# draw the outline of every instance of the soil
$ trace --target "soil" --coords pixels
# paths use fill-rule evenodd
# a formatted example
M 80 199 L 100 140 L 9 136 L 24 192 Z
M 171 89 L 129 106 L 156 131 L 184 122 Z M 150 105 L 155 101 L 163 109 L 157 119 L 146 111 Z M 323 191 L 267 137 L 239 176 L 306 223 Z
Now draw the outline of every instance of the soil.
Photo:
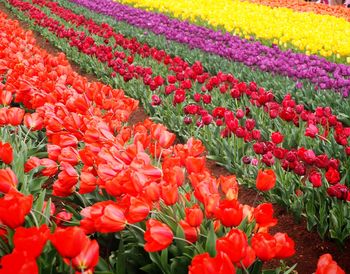
M 291 213 L 287 212 L 287 210 L 278 205 L 274 205 L 275 217 L 278 218 L 278 223 L 275 227 L 271 229 L 271 233 L 284 232 L 288 234 L 295 242 L 296 250 L 296 254 L 285 262 L 290 266 L 297 263 L 296 271 L 301 274 L 310 274 L 315 272 L 318 258 L 325 253 L 330 253 L 337 262 L 339 266 L 343 268 L 346 273 L 350 273 L 350 238 L 342 248 L 338 246 L 333 242 L 328 240 L 322 240 L 315 231 L 309 232 L 306 228 L 306 221 L 302 219 L 301 223 L 297 223 Z M 239 199 L 241 203 L 252 205 L 263 201 L 262 197 L 257 197 L 257 192 L 253 189 L 248 189 L 241 186 L 239 193 Z M 60 51 L 54 47 L 37 33 L 33 32 L 38 45 L 52 55 L 56 55 Z M 218 165 L 213 161 L 208 160 L 208 167 L 214 176 L 227 175 L 231 174 L 223 167 Z M 130 124 L 134 124 L 143 121 L 148 117 L 141 105 L 139 109 L 134 112 L 130 118 Z M 76 72 L 85 77 L 90 81 L 98 81 L 99 79 L 94 75 L 85 73 L 81 68 L 70 61 L 71 66 Z M 0 11 L 6 13 L 12 19 L 18 19 L 8 10 L 7 10 L 3 3 L 0 3 Z M 264 269 L 272 268 L 280 263 L 276 260 L 264 264 Z M 25 29 L 29 29 L 27 24 L 20 22 L 21 27 Z

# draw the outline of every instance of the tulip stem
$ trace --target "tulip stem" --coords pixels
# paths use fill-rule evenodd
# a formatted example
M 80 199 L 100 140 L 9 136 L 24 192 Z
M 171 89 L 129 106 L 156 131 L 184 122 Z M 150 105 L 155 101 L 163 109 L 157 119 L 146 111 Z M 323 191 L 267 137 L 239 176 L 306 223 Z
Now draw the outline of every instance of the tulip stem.
M 174 236 L 173 239 L 176 240 L 182 241 L 187 243 L 188 244 L 192 246 L 197 250 L 198 254 L 203 253 L 199 250 L 198 249 L 196 245 L 195 245 L 191 242 L 185 239 L 177 237 Z
M 249 272 L 246 268 L 242 262 L 241 260 L 240 262 L 242 267 L 244 271 L 244 273 L 249 274 Z
M 144 232 L 146 231 L 141 228 L 135 225 L 128 223 L 126 224 L 132 227 L 137 229 L 143 233 L 146 233 Z

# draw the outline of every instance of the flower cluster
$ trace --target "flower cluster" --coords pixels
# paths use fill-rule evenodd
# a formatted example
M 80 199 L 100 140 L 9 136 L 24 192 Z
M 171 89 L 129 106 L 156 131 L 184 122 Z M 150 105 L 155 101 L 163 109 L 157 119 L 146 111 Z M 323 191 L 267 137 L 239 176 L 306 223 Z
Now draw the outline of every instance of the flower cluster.
M 340 92 L 346 97 L 348 96 L 350 83 L 348 77 L 350 74 L 350 67 L 340 64 L 336 64 L 315 56 L 310 56 L 303 54 L 295 53 L 290 50 L 285 51 L 280 49 L 276 46 L 268 47 L 257 41 L 252 42 L 230 34 L 212 30 L 208 28 L 197 26 L 188 22 L 170 18 L 164 15 L 130 7 L 110 0 L 96 1 L 74 0 L 73 2 L 100 13 L 110 16 L 119 21 L 124 21 L 131 25 L 146 29 L 158 35 L 164 35 L 166 39 L 186 44 L 192 48 L 198 48 L 207 52 L 216 54 L 234 61 L 242 63 L 250 67 L 287 76 L 295 80 L 304 79 L 310 80 L 313 84 L 321 89 L 332 89 Z M 300 83 L 296 83 L 296 87 L 300 87 Z
M 0 215 L 2 246 L 2 253 L 0 273 L 47 273 L 49 269 L 58 268 L 64 272 L 93 273 L 98 262 L 100 245 L 98 232 L 105 234 L 128 230 L 131 237 L 132 229 L 142 230 L 145 243 L 140 242 L 148 253 L 164 250 L 171 245 L 178 248 L 174 241 L 181 241 L 191 246 L 193 242 L 203 246 L 203 252 L 213 252 L 205 246 L 207 235 L 201 235 L 200 231 L 211 227 L 210 233 L 216 234 L 212 243 L 219 254 L 226 259 L 225 264 L 233 273 L 236 267 L 254 267 L 255 262 L 290 257 L 295 253 L 294 242 L 284 233 L 269 234 L 269 229 L 278 222 L 273 217 L 272 205 L 268 203 L 262 204 L 255 208 L 238 202 L 238 183 L 234 175 L 217 178 L 210 174 L 205 161 L 205 148 L 201 141 L 191 138 L 184 144 L 174 144 L 176 136 L 163 125 L 155 123 L 148 119 L 130 126 L 124 124 L 138 105 L 138 101 L 125 97 L 123 91 L 115 89 L 98 82 L 91 82 L 73 71 L 62 53 L 54 57 L 37 47 L 31 33 L 23 31 L 16 22 L 7 19 L 0 13 L 0 21 L 2 57 L 2 69 L 6 77 L 3 88 L 12 95 L 8 106 L 0 108 L 4 114 L 0 130 L 7 131 L 27 132 L 25 138 L 12 134 L 11 148 L 18 153 L 22 146 L 29 145 L 28 158 L 24 165 L 11 168 L 0 169 Z M 33 139 L 45 135 L 47 157 L 42 154 L 31 155 L 30 151 L 35 151 Z M 76 208 L 82 207 L 80 213 L 71 208 L 72 213 L 62 211 L 56 214 L 56 204 L 60 205 L 60 197 L 64 197 Z M 189 256 L 194 258 L 191 267 L 198 267 L 199 252 L 190 251 Z M 92 205 L 80 204 L 73 199 L 77 194 Z M 236 252 L 229 249 L 232 243 L 243 249 Z M 22 110 L 18 116 L 8 115 L 17 109 Z M 179 228 L 185 237 L 174 237 Z M 140 222 L 146 222 L 146 232 L 141 227 Z M 250 229 L 238 227 L 244 222 Z M 168 209 L 174 210 L 175 215 L 167 214 Z M 167 258 L 162 267 L 170 266 Z M 210 261 L 199 264 L 210 267 Z M 20 108 L 10 107 L 15 102 Z M 38 178 L 44 179 L 38 187 Z M 107 263 L 105 271 L 111 271 Z M 16 167 L 18 177 L 13 171 Z M 179 223 L 172 221 L 179 218 Z M 213 257 L 218 265 L 217 257 Z
M 214 27 L 222 27 L 226 30 L 248 38 L 253 35 L 256 39 L 264 40 L 286 46 L 288 44 L 302 51 L 314 54 L 319 54 L 323 56 L 339 55 L 345 57 L 349 57 L 350 50 L 348 46 L 350 42 L 349 27 L 349 22 L 343 19 L 330 16 L 326 16 L 310 13 L 296 12 L 292 10 L 283 8 L 273 8 L 266 6 L 248 2 L 232 1 L 227 0 L 218 2 L 214 0 L 198 1 L 188 1 L 182 0 L 175 3 L 165 3 L 160 0 L 156 1 L 144 0 L 121 0 L 117 2 L 130 4 L 139 7 L 150 10 L 155 10 L 162 13 L 170 13 L 176 18 L 184 19 L 196 22 L 199 19 Z M 327 37 L 322 36 L 325 33 L 330 33 Z M 319 24 L 320 21 L 324 23 Z

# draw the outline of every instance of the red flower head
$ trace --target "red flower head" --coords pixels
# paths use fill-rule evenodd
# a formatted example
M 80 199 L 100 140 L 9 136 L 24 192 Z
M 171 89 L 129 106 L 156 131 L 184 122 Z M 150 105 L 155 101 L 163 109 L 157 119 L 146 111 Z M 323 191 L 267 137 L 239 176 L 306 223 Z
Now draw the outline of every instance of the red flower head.
M 8 122 L 13 126 L 17 126 L 21 124 L 24 116 L 25 112 L 23 109 L 15 107 L 11 107 L 13 108 L 9 108 L 7 111 Z
M 280 132 L 276 131 L 278 132 L 273 132 L 271 135 L 271 139 L 274 144 L 279 144 L 283 142 L 283 139 L 284 137 Z
M 243 258 L 245 258 L 247 254 L 248 242 L 247 237 L 245 233 L 238 229 L 231 229 L 231 230 L 226 236 L 221 238 L 217 240 L 216 244 L 216 248 L 217 252 L 222 252 L 227 254 L 232 262 L 236 263 L 240 262 Z
M 24 125 L 29 129 L 33 131 L 41 130 L 44 126 L 44 121 L 42 117 L 41 117 L 39 113 L 31 113 L 33 114 L 27 113 L 24 117 Z
M 295 253 L 295 244 L 293 240 L 285 233 L 277 233 L 273 236 L 276 240 L 276 253 L 275 258 L 279 259 L 283 259 L 294 255 Z
M 88 243 L 89 238 L 85 234 L 83 229 L 74 225 L 73 227 L 63 228 L 57 228 L 54 233 L 50 236 L 50 240 L 54 246 L 63 258 L 69 258 L 71 259 L 77 256 L 82 252 L 84 248 Z
M 35 259 L 31 256 L 27 256 L 27 254 L 26 253 L 15 250 L 10 254 L 6 255 L 1 258 L 0 266 L 0 274 L 28 274 L 26 273 L 34 274 L 38 274 L 39 270 Z
M 29 213 L 32 207 L 33 197 L 30 195 L 26 196 L 15 190 L 11 190 L 0 199 L 0 220 L 3 224 L 8 226 L 11 228 L 16 228 L 20 226 L 24 223 L 25 216 Z
M 220 203 L 219 208 L 216 213 L 217 218 L 220 219 L 221 223 L 225 226 L 228 227 L 237 226 L 241 223 L 243 216 L 243 210 L 238 201 L 236 200 L 221 200 Z
M 11 164 L 11 163 L 13 160 L 13 150 L 11 144 L 7 143 L 1 143 L 1 140 L 0 142 L 0 161 L 4 162 L 6 164 Z
M 311 171 L 308 178 L 311 183 L 312 183 L 313 187 L 321 187 L 322 185 L 322 177 L 321 173 L 320 173 L 315 170 Z
M 329 254 L 325 254 L 321 256 L 320 256 L 319 260 L 318 260 L 316 272 L 315 274 L 345 274 L 345 271 L 338 266 L 336 262 L 336 261 L 333 260 L 331 255 Z
M 254 217 L 258 226 L 261 228 L 267 228 L 273 226 L 275 226 L 277 223 L 277 219 L 273 218 L 273 207 L 271 203 L 265 203 L 261 204 L 254 209 Z
M 166 248 L 172 243 L 173 239 L 173 233 L 169 227 L 165 224 L 158 221 L 154 219 L 149 219 L 146 224 L 146 231 L 144 235 L 145 240 L 146 242 L 144 247 L 147 252 L 154 252 L 162 250 Z
M 220 252 L 213 258 L 207 253 L 200 254 L 195 256 L 192 260 L 191 264 L 189 267 L 189 274 L 235 274 L 236 272 L 234 267 L 230 259 L 226 253 Z
M 185 238 L 186 240 L 191 242 L 192 243 L 196 242 L 198 238 L 198 233 L 196 228 L 192 226 L 189 225 L 186 221 L 182 220 L 181 219 L 179 223 L 184 232 Z
M 50 232 L 46 224 L 45 224 L 40 227 L 32 227 L 28 228 L 20 227 L 15 230 L 14 238 L 13 238 L 15 250 L 26 253 L 30 257 L 34 258 L 38 257 L 41 253 L 49 237 Z
M 5 193 L 9 192 L 10 189 L 13 188 L 15 189 L 18 183 L 18 180 L 15 174 L 10 168 L 5 168 L 7 169 L 0 169 L 0 192 Z
M 332 167 L 329 167 L 326 173 L 325 172 L 325 176 L 327 180 L 329 183 L 334 185 L 335 184 L 339 182 L 340 180 L 340 174 L 338 170 Z
M 252 238 L 252 240 L 251 245 L 255 252 L 257 257 L 259 257 L 262 261 L 266 261 L 270 260 L 274 258 L 276 254 L 276 240 L 274 237 L 267 233 L 256 233 Z
M 267 191 L 271 189 L 275 186 L 276 180 L 276 176 L 273 170 L 266 170 L 264 171 L 260 170 L 259 169 L 258 174 L 256 181 L 256 186 L 258 190 L 263 191 Z
M 79 270 L 80 271 L 84 271 L 86 274 L 85 270 L 92 269 L 97 265 L 99 258 L 99 246 L 96 240 L 91 240 L 89 238 L 82 250 L 77 256 L 72 259 L 72 263 L 75 269 Z
M 188 224 L 193 227 L 197 227 L 201 225 L 203 218 L 203 213 L 199 206 L 197 205 L 195 205 L 190 208 L 185 208 L 186 217 L 185 219 Z

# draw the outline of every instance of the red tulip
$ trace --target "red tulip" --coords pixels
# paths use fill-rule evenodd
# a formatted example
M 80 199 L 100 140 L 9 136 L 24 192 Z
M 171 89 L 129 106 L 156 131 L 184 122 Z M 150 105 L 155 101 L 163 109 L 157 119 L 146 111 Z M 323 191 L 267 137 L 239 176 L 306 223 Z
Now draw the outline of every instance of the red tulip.
M 265 203 L 261 204 L 254 209 L 254 217 L 258 226 L 266 228 L 274 226 L 277 224 L 277 219 L 273 218 L 273 214 L 274 212 L 273 207 L 271 203 Z
M 173 239 L 173 233 L 169 227 L 165 224 L 158 221 L 154 219 L 149 219 L 146 224 L 146 231 L 144 235 L 145 240 L 146 242 L 144 247 L 147 252 L 154 252 L 162 250 L 166 248 L 172 243 Z
M 233 263 L 237 263 L 246 257 L 247 253 L 248 243 L 247 237 L 245 233 L 238 229 L 231 229 L 229 233 L 223 237 L 218 239 L 216 243 L 216 248 L 217 252 L 223 252 L 227 254 L 230 259 Z
M 237 226 L 241 223 L 243 216 L 243 211 L 238 201 L 236 200 L 223 200 L 221 201 L 220 202 L 219 207 L 216 213 L 217 218 L 220 219 L 221 223 L 225 226 L 228 227 Z
M 267 191 L 271 189 L 275 186 L 276 180 L 276 176 L 273 170 L 266 170 L 264 171 L 260 170 L 259 169 L 258 174 L 256 181 L 256 186 L 258 190 L 263 191 Z
M 1 143 L 1 140 L 0 143 L 0 161 L 2 161 L 6 164 L 11 164 L 13 160 L 13 150 L 11 144 L 7 143 Z
M 0 192 L 4 193 L 8 193 L 11 188 L 13 188 L 15 189 L 18 183 L 18 180 L 15 174 L 10 168 L 5 168 L 7 169 L 0 169 Z
M 10 254 L 6 255 L 1 258 L 0 266 L 0 274 L 38 274 L 39 270 L 35 259 L 31 256 L 27 256 L 27 254 L 26 253 L 15 250 Z
M 316 272 L 315 274 L 345 274 L 345 271 L 339 267 L 330 254 L 325 254 L 321 256 L 320 256 L 319 260 L 318 260 Z
M 131 197 L 130 199 L 130 203 L 128 212 L 126 216 L 127 221 L 130 223 L 135 223 L 145 220 L 148 215 L 150 211 L 150 209 L 149 205 L 145 202 L 141 200 L 134 197 Z
M 62 257 L 71 259 L 77 256 L 82 252 L 84 248 L 88 243 L 88 238 L 85 234 L 82 228 L 75 226 L 71 227 L 65 228 L 56 228 L 55 232 L 50 236 L 50 240 Z
M 276 240 L 274 237 L 267 233 L 256 233 L 252 238 L 251 245 L 255 252 L 257 257 L 259 257 L 262 261 L 266 261 L 270 260 L 274 258 L 276 254 Z
M 242 268 L 242 265 L 247 269 L 255 262 L 256 258 L 255 252 L 253 248 L 252 247 L 248 245 L 247 250 L 247 255 L 239 262 L 241 263 L 235 264 L 239 267 Z
M 321 173 L 318 172 L 314 170 L 315 171 L 310 172 L 309 176 L 308 178 L 311 183 L 312 183 L 313 187 L 321 187 L 322 185 L 322 177 Z
M 185 221 L 184 220 L 180 220 L 179 224 L 183 230 L 185 237 L 186 240 L 192 243 L 196 242 L 198 238 L 198 233 L 196 228 L 190 225 Z
M 193 157 L 191 156 L 186 158 L 185 163 L 188 174 L 191 174 L 192 172 L 197 173 L 202 172 L 205 168 L 205 157 Z
M 234 267 L 232 263 L 226 253 L 220 252 L 213 258 L 207 253 L 200 254 L 193 257 L 191 264 L 189 267 L 189 274 L 235 274 L 236 272 Z
M 99 246 L 96 240 L 91 240 L 89 238 L 86 244 L 78 255 L 72 259 L 72 263 L 75 269 L 79 270 L 80 271 L 84 271 L 86 274 L 85 270 L 92 269 L 97 265 L 99 258 Z
M 21 124 L 24 116 L 25 112 L 23 109 L 15 107 L 14 107 L 7 109 L 8 122 L 13 126 L 17 126 Z
M 185 219 L 188 224 L 193 227 L 197 227 L 200 226 L 203 220 L 203 212 L 198 205 L 195 205 L 190 208 L 185 208 L 186 219 L 185 217 Z
M 79 193 L 82 194 L 90 193 L 91 192 L 96 189 L 97 183 L 97 178 L 90 172 L 81 172 L 80 177 Z
M 8 193 L 3 196 L 0 200 L 0 222 L 7 226 L 11 228 L 16 228 L 20 226 L 24 223 L 25 216 L 29 213 L 32 207 L 33 197 L 34 196 L 30 195 L 26 196 L 17 191 L 11 188 Z
M 24 121 L 23 121 L 25 126 L 32 131 L 37 131 L 43 129 L 44 125 L 44 121 L 42 117 L 41 117 L 39 113 L 35 113 L 29 114 L 31 113 L 26 113 L 24 116 Z
M 340 180 L 340 174 L 338 170 L 332 167 L 329 167 L 326 173 L 325 172 L 325 176 L 327 180 L 329 183 L 334 185 L 335 184 L 339 182 Z
M 0 96 L 0 105 L 5 105 L 3 106 L 9 105 L 11 104 L 12 98 L 13 97 L 11 92 L 6 90 L 7 89 L 1 89 Z
M 285 233 L 277 233 L 273 236 L 276 240 L 276 253 L 275 258 L 279 259 L 283 259 L 294 255 L 295 253 L 295 244 L 293 240 Z
M 278 132 L 273 132 L 271 135 L 271 139 L 274 144 L 278 144 L 283 142 L 283 140 L 284 136 L 281 133 L 277 131 Z
M 48 239 L 50 232 L 46 224 L 45 224 L 40 227 L 32 227 L 28 228 L 20 227 L 16 229 L 13 240 L 15 249 L 21 252 L 25 252 L 29 257 L 36 258 L 41 254 L 42 250 Z
M 41 166 L 45 167 L 41 170 L 41 174 L 44 176 L 51 177 L 56 175 L 58 171 L 58 166 L 56 162 L 48 158 L 44 158 L 40 159 L 40 166 Z
M 177 202 L 178 198 L 178 188 L 177 184 L 170 184 L 162 183 L 161 186 L 161 197 L 166 205 L 173 205 Z

